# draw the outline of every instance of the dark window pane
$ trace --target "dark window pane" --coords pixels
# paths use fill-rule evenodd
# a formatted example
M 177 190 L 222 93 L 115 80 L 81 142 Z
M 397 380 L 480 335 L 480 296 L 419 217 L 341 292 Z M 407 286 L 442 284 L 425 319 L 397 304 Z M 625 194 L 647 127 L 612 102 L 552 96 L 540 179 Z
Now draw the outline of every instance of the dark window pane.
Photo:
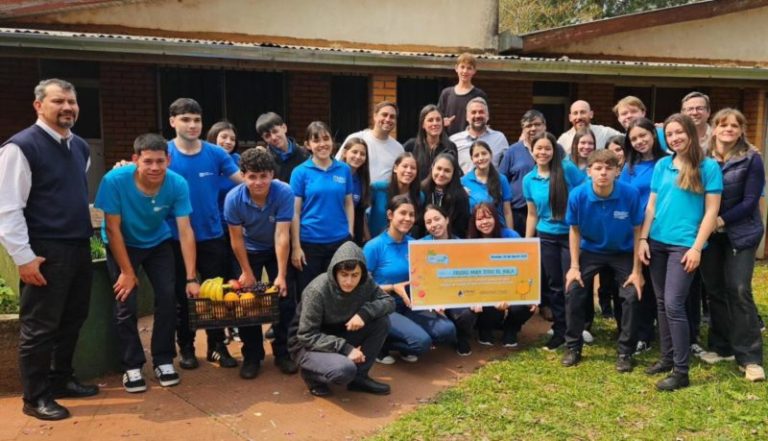
M 428 104 L 437 104 L 443 82 L 441 79 L 425 79 L 405 78 L 399 77 L 397 84 L 397 103 L 399 109 L 397 127 L 397 139 L 402 143 L 415 136 L 418 130 L 418 121 L 420 112 L 423 107 Z
M 99 69 L 99 62 L 67 60 L 51 60 L 41 59 L 40 66 L 41 79 L 58 78 L 69 81 L 76 78 L 83 79 L 99 79 L 100 70 Z
M 75 84 L 77 92 L 77 98 L 80 111 L 76 125 L 72 130 L 80 136 L 87 139 L 101 139 L 101 120 L 99 90 L 97 87 L 79 87 Z
M 681 101 L 683 97 L 694 90 L 696 90 L 705 94 L 709 94 L 709 89 L 693 88 L 656 88 L 656 98 L 654 118 L 659 122 L 663 122 L 668 116 L 681 111 Z
M 570 93 L 570 83 L 564 82 L 545 82 L 539 81 L 537 82 L 533 82 L 533 96 L 569 97 Z
M 368 77 L 360 76 L 334 76 L 331 80 L 331 107 L 330 126 L 334 132 L 334 140 L 340 144 L 350 134 L 368 127 Z
M 177 68 L 160 69 L 161 111 L 161 121 L 163 134 L 167 139 L 175 138 L 175 132 L 169 123 L 169 114 L 168 107 L 175 100 L 182 97 L 195 99 L 203 108 L 203 124 L 205 128 L 210 127 L 215 122 L 223 118 L 222 95 L 222 88 L 223 72 L 219 71 Z
M 264 72 L 228 71 L 226 75 L 226 118 L 234 124 L 237 129 L 240 142 L 255 142 L 260 140 L 255 131 L 255 122 L 260 114 L 273 111 L 285 118 L 283 73 Z M 206 130 L 210 126 L 206 124 Z
M 547 131 L 553 134 L 557 137 L 566 130 L 565 127 L 565 123 L 567 120 L 567 105 L 563 103 L 551 104 L 544 104 L 534 103 L 533 109 L 540 111 L 545 117 L 547 124 Z

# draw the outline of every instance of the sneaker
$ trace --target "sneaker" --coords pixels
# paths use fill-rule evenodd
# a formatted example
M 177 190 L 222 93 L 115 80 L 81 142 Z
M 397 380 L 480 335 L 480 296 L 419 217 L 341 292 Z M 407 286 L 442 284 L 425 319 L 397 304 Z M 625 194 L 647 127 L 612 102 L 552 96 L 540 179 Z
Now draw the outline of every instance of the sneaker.
M 478 333 L 478 343 L 485 346 L 493 346 L 494 344 L 494 339 L 492 331 L 486 330 L 480 330 Z
M 143 392 L 147 390 L 147 386 L 145 381 L 143 377 L 141 369 L 128 369 L 124 374 L 122 379 L 122 383 L 127 393 L 138 393 Z
M 644 370 L 647 375 L 654 375 L 662 373 L 671 372 L 673 369 L 673 365 L 670 361 L 669 363 L 659 360 L 649 367 Z
M 163 364 L 156 367 L 154 371 L 155 375 L 159 382 L 161 386 L 166 387 L 174 386 L 180 383 L 180 378 L 178 374 L 175 370 L 173 364 Z
M 236 328 L 231 328 L 231 337 L 232 341 L 239 342 L 241 342 L 242 341 L 239 334 L 239 329 L 235 327 Z
M 570 367 L 574 366 L 580 362 L 581 358 L 580 350 L 570 348 L 566 348 L 565 352 L 562 358 L 561 363 L 564 367 Z
M 330 395 L 331 391 L 329 387 L 326 383 L 319 382 L 312 379 L 307 371 L 303 370 L 300 370 L 300 375 L 303 380 L 307 386 L 309 391 L 313 396 L 320 397 L 324 397 Z
M 274 359 L 274 363 L 283 374 L 288 375 L 296 374 L 298 371 L 298 367 L 294 361 L 288 356 L 284 356 L 282 357 L 277 357 Z
M 503 342 L 503 347 L 508 348 L 517 348 L 518 346 L 517 336 L 516 333 L 510 333 L 512 332 L 508 333 L 504 333 L 502 340 Z
M 389 354 L 377 357 L 375 361 L 378 363 L 386 365 L 391 365 L 395 363 L 396 362 L 395 358 L 390 355 L 387 355 Z
M 554 336 L 554 334 L 544 346 L 543 349 L 547 351 L 554 351 L 561 347 L 565 342 L 564 338 L 560 336 Z
M 582 338 L 585 344 L 591 344 L 594 342 L 594 338 L 592 334 L 587 330 L 584 330 L 582 333 Z
M 254 360 L 244 359 L 242 365 L 240 369 L 239 374 L 242 379 L 252 379 L 257 377 L 260 371 L 261 367 L 261 360 Z
M 410 363 L 416 363 L 418 360 L 418 356 L 410 354 L 400 354 L 400 358 L 404 361 Z
M 620 373 L 624 373 L 631 372 L 633 369 L 632 359 L 631 355 L 620 354 L 617 358 L 616 365 L 616 370 Z
M 635 351 L 633 355 L 638 355 L 648 351 L 652 348 L 649 342 L 643 341 L 638 341 L 636 347 Z
M 656 384 L 657 390 L 662 391 L 673 391 L 682 388 L 687 387 L 690 385 L 688 373 L 684 373 L 674 372 Z
M 210 344 L 209 347 L 206 359 L 210 362 L 218 361 L 220 367 L 225 368 L 232 368 L 237 367 L 238 363 L 230 354 L 227 347 L 224 343 L 215 343 L 212 348 Z
M 698 357 L 701 357 L 702 354 L 706 352 L 699 344 L 695 343 L 690 345 L 690 351 L 691 355 Z
M 554 330 L 550 328 L 547 332 L 546 335 L 551 337 L 552 336 L 554 335 Z
M 745 373 L 745 379 L 751 382 L 765 381 L 765 373 L 763 367 L 757 364 L 748 364 L 745 366 L 739 366 L 739 370 Z
M 195 369 L 199 367 L 199 363 L 195 355 L 194 347 L 184 347 L 180 349 L 180 355 L 179 366 L 183 369 Z
M 765 323 L 761 315 L 758 315 L 758 321 L 760 329 L 760 332 L 763 333 L 767 330 L 766 329 Z
M 459 356 L 468 356 L 472 354 L 471 346 L 467 338 L 461 338 L 457 340 L 456 351 Z
M 710 351 L 705 351 L 698 357 L 703 361 L 709 364 L 715 364 L 719 362 L 726 361 L 731 361 L 735 360 L 735 356 L 732 355 L 728 356 L 722 356 L 717 353 L 713 351 L 709 352 Z

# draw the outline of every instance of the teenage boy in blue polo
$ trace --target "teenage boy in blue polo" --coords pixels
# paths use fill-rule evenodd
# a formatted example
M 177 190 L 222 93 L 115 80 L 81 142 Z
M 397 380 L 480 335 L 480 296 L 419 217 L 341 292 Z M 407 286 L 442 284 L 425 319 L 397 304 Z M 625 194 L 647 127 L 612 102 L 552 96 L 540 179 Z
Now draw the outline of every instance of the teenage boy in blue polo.
M 176 133 L 176 137 L 168 142 L 170 161 L 169 168 L 183 177 L 189 186 L 191 203 L 193 211 L 190 218 L 195 237 L 198 257 L 196 264 L 201 279 L 219 277 L 228 273 L 230 262 L 228 248 L 224 235 L 218 203 L 219 176 L 226 176 L 239 185 L 242 181 L 242 176 L 228 153 L 222 148 L 199 139 L 202 129 L 202 108 L 194 99 L 180 97 L 169 106 L 170 122 Z M 179 313 L 177 331 L 177 339 L 181 356 L 179 367 L 186 369 L 198 368 L 194 347 L 195 332 L 189 329 L 188 304 L 185 285 L 200 282 L 196 278 L 185 277 L 178 232 L 171 222 L 174 253 L 176 260 L 176 295 Z M 206 330 L 208 339 L 207 361 L 218 361 L 221 367 L 237 367 L 237 362 L 230 355 L 224 342 L 224 329 Z
M 268 278 L 280 292 L 280 320 L 273 327 L 275 336 L 272 345 L 275 364 L 283 371 L 296 370 L 295 364 L 289 356 L 287 345 L 288 326 L 293 319 L 296 306 L 293 298 L 288 296 L 286 280 L 290 247 L 290 227 L 294 212 L 294 196 L 288 184 L 274 178 L 276 165 L 272 155 L 265 150 L 253 148 L 242 153 L 240 167 L 245 182 L 237 186 L 227 194 L 224 205 L 224 217 L 228 224 L 232 248 L 242 271 L 239 281 L 244 286 L 251 286 L 261 279 L 262 269 L 266 269 Z M 243 378 L 253 378 L 258 374 L 264 355 L 262 330 L 260 326 L 240 327 L 241 338 L 244 342 L 242 350 L 244 359 L 240 374 Z
M 122 364 L 124 369 L 123 384 L 128 393 L 144 392 L 147 388 L 141 369 L 146 360 L 137 327 L 137 269 L 143 267 L 154 290 L 155 306 L 151 348 L 155 374 L 161 386 L 172 386 L 179 383 L 179 377 L 173 366 L 176 304 L 174 292 L 174 255 L 171 244 L 171 229 L 165 219 L 174 218 L 179 233 L 185 278 L 194 279 L 196 275 L 195 262 L 195 240 L 189 217 L 192 210 L 187 182 L 179 175 L 168 170 L 169 160 L 167 143 L 160 135 L 144 134 L 135 139 L 134 145 L 133 164 L 114 169 L 104 176 L 96 195 L 95 206 L 105 212 L 105 220 L 102 226 L 102 237 L 108 245 L 107 264 L 116 297 L 116 318 Z M 184 294 L 195 296 L 200 292 L 198 283 L 188 283 Z
M 635 349 L 637 328 L 637 311 L 644 281 L 642 275 L 640 262 L 636 250 L 644 215 L 638 191 L 633 187 L 616 180 L 619 172 L 618 159 L 611 150 L 597 150 L 588 157 L 588 173 L 591 179 L 574 189 L 569 196 L 565 222 L 570 226 L 569 238 L 571 266 L 566 276 L 566 321 L 567 327 L 565 337 L 566 349 L 561 363 L 567 367 L 576 365 L 581 360 L 582 336 L 589 302 L 593 301 L 592 292 L 585 288 L 584 280 L 591 280 L 604 268 L 613 269 L 622 302 L 622 315 L 620 323 L 616 368 L 619 373 L 632 371 L 632 355 Z

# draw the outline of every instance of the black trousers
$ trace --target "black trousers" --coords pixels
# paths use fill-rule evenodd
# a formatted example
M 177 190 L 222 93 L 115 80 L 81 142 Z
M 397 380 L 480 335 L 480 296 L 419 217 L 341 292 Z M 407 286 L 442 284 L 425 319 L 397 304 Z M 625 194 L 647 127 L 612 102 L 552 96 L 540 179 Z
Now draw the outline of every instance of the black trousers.
M 305 256 L 306 262 L 302 271 L 296 270 L 297 287 L 296 294 L 296 303 L 300 302 L 303 291 L 312 280 L 319 275 L 326 272 L 333 256 L 338 248 L 347 241 L 353 239 L 349 237 L 340 241 L 324 244 L 301 242 L 301 246 Z
M 619 286 L 619 295 L 622 301 L 621 305 L 622 314 L 618 342 L 618 353 L 622 355 L 631 355 L 635 350 L 637 338 L 637 313 L 639 304 L 634 286 L 622 287 L 632 270 L 633 262 L 633 253 L 619 254 L 599 254 L 582 250 L 580 257 L 581 276 L 583 281 L 590 280 L 604 268 L 608 267 L 613 270 L 615 283 Z M 578 283 L 574 283 L 567 289 L 566 300 L 566 317 L 567 327 L 565 335 L 566 345 L 570 348 L 580 350 L 583 344 L 582 333 L 585 328 L 586 314 L 588 303 L 593 304 L 593 292 L 588 289 L 589 284 L 585 283 L 585 287 L 581 287 Z
M 126 247 L 134 271 L 138 273 L 139 267 L 143 268 L 152 286 L 154 293 L 154 316 L 151 343 L 151 350 L 153 365 L 171 364 L 176 354 L 174 343 L 174 334 L 176 326 L 176 301 L 174 293 L 175 276 L 174 267 L 174 254 L 169 240 L 147 249 Z M 115 301 L 115 316 L 120 344 L 121 362 L 124 370 L 140 368 L 146 361 L 138 329 L 138 290 L 135 288 L 124 302 Z M 115 284 L 120 274 L 120 270 L 109 248 L 107 254 L 107 266 L 111 282 Z
M 92 277 L 92 267 L 88 240 L 77 241 L 39 240 L 33 239 L 29 243 L 35 254 L 46 259 L 39 269 L 48 284 L 44 286 L 25 285 L 20 295 L 20 329 L 19 362 L 25 402 L 33 402 L 51 393 L 51 388 L 65 382 L 73 375 L 72 360 L 81 327 L 88 315 Z

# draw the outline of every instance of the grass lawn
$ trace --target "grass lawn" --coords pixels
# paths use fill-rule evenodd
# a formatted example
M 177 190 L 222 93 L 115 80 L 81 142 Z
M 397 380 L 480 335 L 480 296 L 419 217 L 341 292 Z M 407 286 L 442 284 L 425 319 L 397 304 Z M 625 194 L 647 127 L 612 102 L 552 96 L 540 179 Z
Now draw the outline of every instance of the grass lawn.
M 0 245 L 0 278 L 4 279 L 7 285 L 7 286 L 12 287 L 15 293 L 18 290 L 19 280 L 18 272 L 16 266 L 4 248 Z
M 697 359 L 691 365 L 691 387 L 672 393 L 658 393 L 654 386 L 661 376 L 648 377 L 642 370 L 658 358 L 657 341 L 653 350 L 638 357 L 636 369 L 630 374 L 619 374 L 613 369 L 616 355 L 614 342 L 615 326 L 612 320 L 598 319 L 594 326 L 595 344 L 584 347 L 582 361 L 575 369 L 560 366 L 561 351 L 550 353 L 540 349 L 541 344 L 512 353 L 509 357 L 489 363 L 474 375 L 371 437 L 377 440 L 724 440 L 768 440 L 768 383 L 747 383 L 732 361 L 709 366 Z M 756 269 L 753 286 L 759 310 L 765 315 L 768 310 L 768 264 L 759 264 Z

